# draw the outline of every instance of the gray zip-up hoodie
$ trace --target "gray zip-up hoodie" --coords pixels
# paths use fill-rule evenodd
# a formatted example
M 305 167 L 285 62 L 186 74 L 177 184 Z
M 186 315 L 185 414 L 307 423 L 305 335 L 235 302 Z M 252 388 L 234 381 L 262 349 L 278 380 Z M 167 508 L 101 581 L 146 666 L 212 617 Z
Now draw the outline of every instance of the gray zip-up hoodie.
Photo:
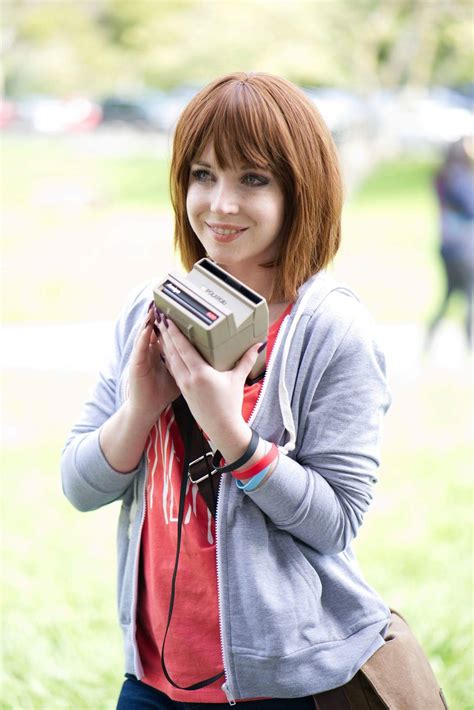
M 350 547 L 371 500 L 379 459 L 381 422 L 390 401 L 384 373 L 384 359 L 373 337 L 373 324 L 354 294 L 324 273 L 318 273 L 301 288 L 295 305 L 280 327 L 258 401 L 249 421 L 263 439 L 279 444 L 281 454 L 276 468 L 267 483 L 248 494 L 241 493 L 230 476 L 222 476 L 218 499 L 216 523 L 219 616 L 225 676 L 224 690 L 229 700 L 255 697 L 302 697 L 343 685 L 384 642 L 383 635 L 389 623 L 389 608 L 364 581 Z M 140 538 L 144 515 L 146 464 L 144 457 L 135 471 L 122 475 L 110 467 L 99 446 L 99 427 L 124 403 L 129 356 L 153 293 L 149 285 L 134 297 L 117 322 L 114 354 L 108 367 L 101 373 L 94 392 L 67 441 L 62 458 L 62 477 L 65 494 L 79 510 L 92 510 L 118 499 L 123 500 L 118 525 L 118 612 L 124 635 L 126 670 L 140 678 L 142 671 L 136 641 L 136 606 Z

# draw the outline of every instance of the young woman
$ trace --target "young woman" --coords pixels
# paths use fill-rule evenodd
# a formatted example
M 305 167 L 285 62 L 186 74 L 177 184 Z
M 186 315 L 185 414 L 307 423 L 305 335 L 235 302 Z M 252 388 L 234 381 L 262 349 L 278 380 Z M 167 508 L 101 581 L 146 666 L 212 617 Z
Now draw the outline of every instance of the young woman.
M 217 707 L 245 700 L 247 708 L 343 708 L 351 697 L 354 707 L 365 707 L 358 670 L 384 643 L 391 612 L 362 576 L 350 547 L 371 501 L 378 466 L 382 417 L 389 404 L 382 353 L 374 340 L 371 320 L 355 295 L 325 272 L 339 246 L 342 190 L 335 148 L 327 127 L 307 97 L 288 81 L 268 75 L 239 73 L 217 80 L 199 92 L 182 114 L 175 132 L 171 172 L 172 196 L 176 220 L 175 242 L 187 270 L 205 255 L 267 299 L 270 316 L 268 340 L 249 349 L 231 371 L 219 372 L 210 366 L 170 320 L 151 306 L 152 284 L 136 293 L 117 322 L 114 354 L 69 438 L 63 454 L 62 472 L 65 494 L 79 510 L 90 510 L 120 499 L 118 592 L 120 621 L 124 635 L 127 677 L 119 701 L 118 708 L 158 708 Z M 172 403 L 180 395 L 228 470 L 221 475 L 215 519 L 195 485 L 188 484 L 183 515 L 182 540 L 176 584 L 172 585 L 178 533 L 177 519 L 182 478 L 183 442 Z M 246 379 L 261 348 L 266 347 L 265 377 L 250 385 Z

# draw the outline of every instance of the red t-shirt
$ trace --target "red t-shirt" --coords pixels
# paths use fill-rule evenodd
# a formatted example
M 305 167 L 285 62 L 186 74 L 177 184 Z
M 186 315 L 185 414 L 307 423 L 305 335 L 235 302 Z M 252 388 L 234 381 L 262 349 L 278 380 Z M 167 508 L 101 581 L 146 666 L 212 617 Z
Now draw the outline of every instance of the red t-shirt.
M 146 453 L 149 473 L 146 490 L 146 509 L 141 541 L 137 615 L 137 641 L 144 672 L 143 682 L 157 688 L 174 700 L 184 702 L 225 703 L 227 699 L 221 688 L 224 678 L 220 678 L 211 685 L 196 691 L 178 690 L 167 681 L 161 668 L 161 649 L 168 616 L 171 583 L 176 551 L 178 509 L 184 448 L 172 409 L 169 405 L 151 431 L 147 444 Z M 215 522 L 196 486 L 188 482 L 182 530 L 182 537 L 173 614 L 165 648 L 166 667 L 173 680 L 180 685 L 188 686 L 219 673 L 223 670 L 220 636 L 217 591 L 217 575 L 215 541 Z M 245 388 L 242 412 L 245 420 L 249 419 L 262 385 L 261 381 Z M 282 321 L 289 311 L 290 306 L 268 330 L 267 362 Z

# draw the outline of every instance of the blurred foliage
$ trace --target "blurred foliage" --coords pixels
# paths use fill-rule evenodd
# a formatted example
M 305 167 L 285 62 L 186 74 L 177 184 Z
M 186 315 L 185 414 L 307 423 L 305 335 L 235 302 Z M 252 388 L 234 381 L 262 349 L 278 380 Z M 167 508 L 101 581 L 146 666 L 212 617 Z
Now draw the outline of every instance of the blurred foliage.
M 79 92 L 93 93 L 134 90 L 141 87 L 167 88 L 184 83 L 203 83 L 220 74 L 236 70 L 264 70 L 283 75 L 301 85 L 328 85 L 345 86 L 360 90 L 394 86 L 462 83 L 470 81 L 473 56 L 472 27 L 473 6 L 470 0 L 440 0 L 433 2 L 418 0 L 334 0 L 330 1 L 308 0 L 230 0 L 224 3 L 213 0 L 100 0 L 49 2 L 45 0 L 2 0 L 2 52 L 4 56 L 4 83 L 7 93 L 14 95 L 32 91 L 51 92 L 62 95 Z

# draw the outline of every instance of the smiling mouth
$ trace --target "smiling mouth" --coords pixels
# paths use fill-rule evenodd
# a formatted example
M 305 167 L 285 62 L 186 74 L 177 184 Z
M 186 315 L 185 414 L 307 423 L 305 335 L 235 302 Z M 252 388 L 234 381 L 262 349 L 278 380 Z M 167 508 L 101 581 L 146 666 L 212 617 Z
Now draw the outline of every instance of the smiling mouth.
M 217 235 L 222 236 L 233 236 L 238 234 L 246 230 L 246 227 L 241 228 L 235 227 L 223 227 L 206 223 L 209 228 Z

